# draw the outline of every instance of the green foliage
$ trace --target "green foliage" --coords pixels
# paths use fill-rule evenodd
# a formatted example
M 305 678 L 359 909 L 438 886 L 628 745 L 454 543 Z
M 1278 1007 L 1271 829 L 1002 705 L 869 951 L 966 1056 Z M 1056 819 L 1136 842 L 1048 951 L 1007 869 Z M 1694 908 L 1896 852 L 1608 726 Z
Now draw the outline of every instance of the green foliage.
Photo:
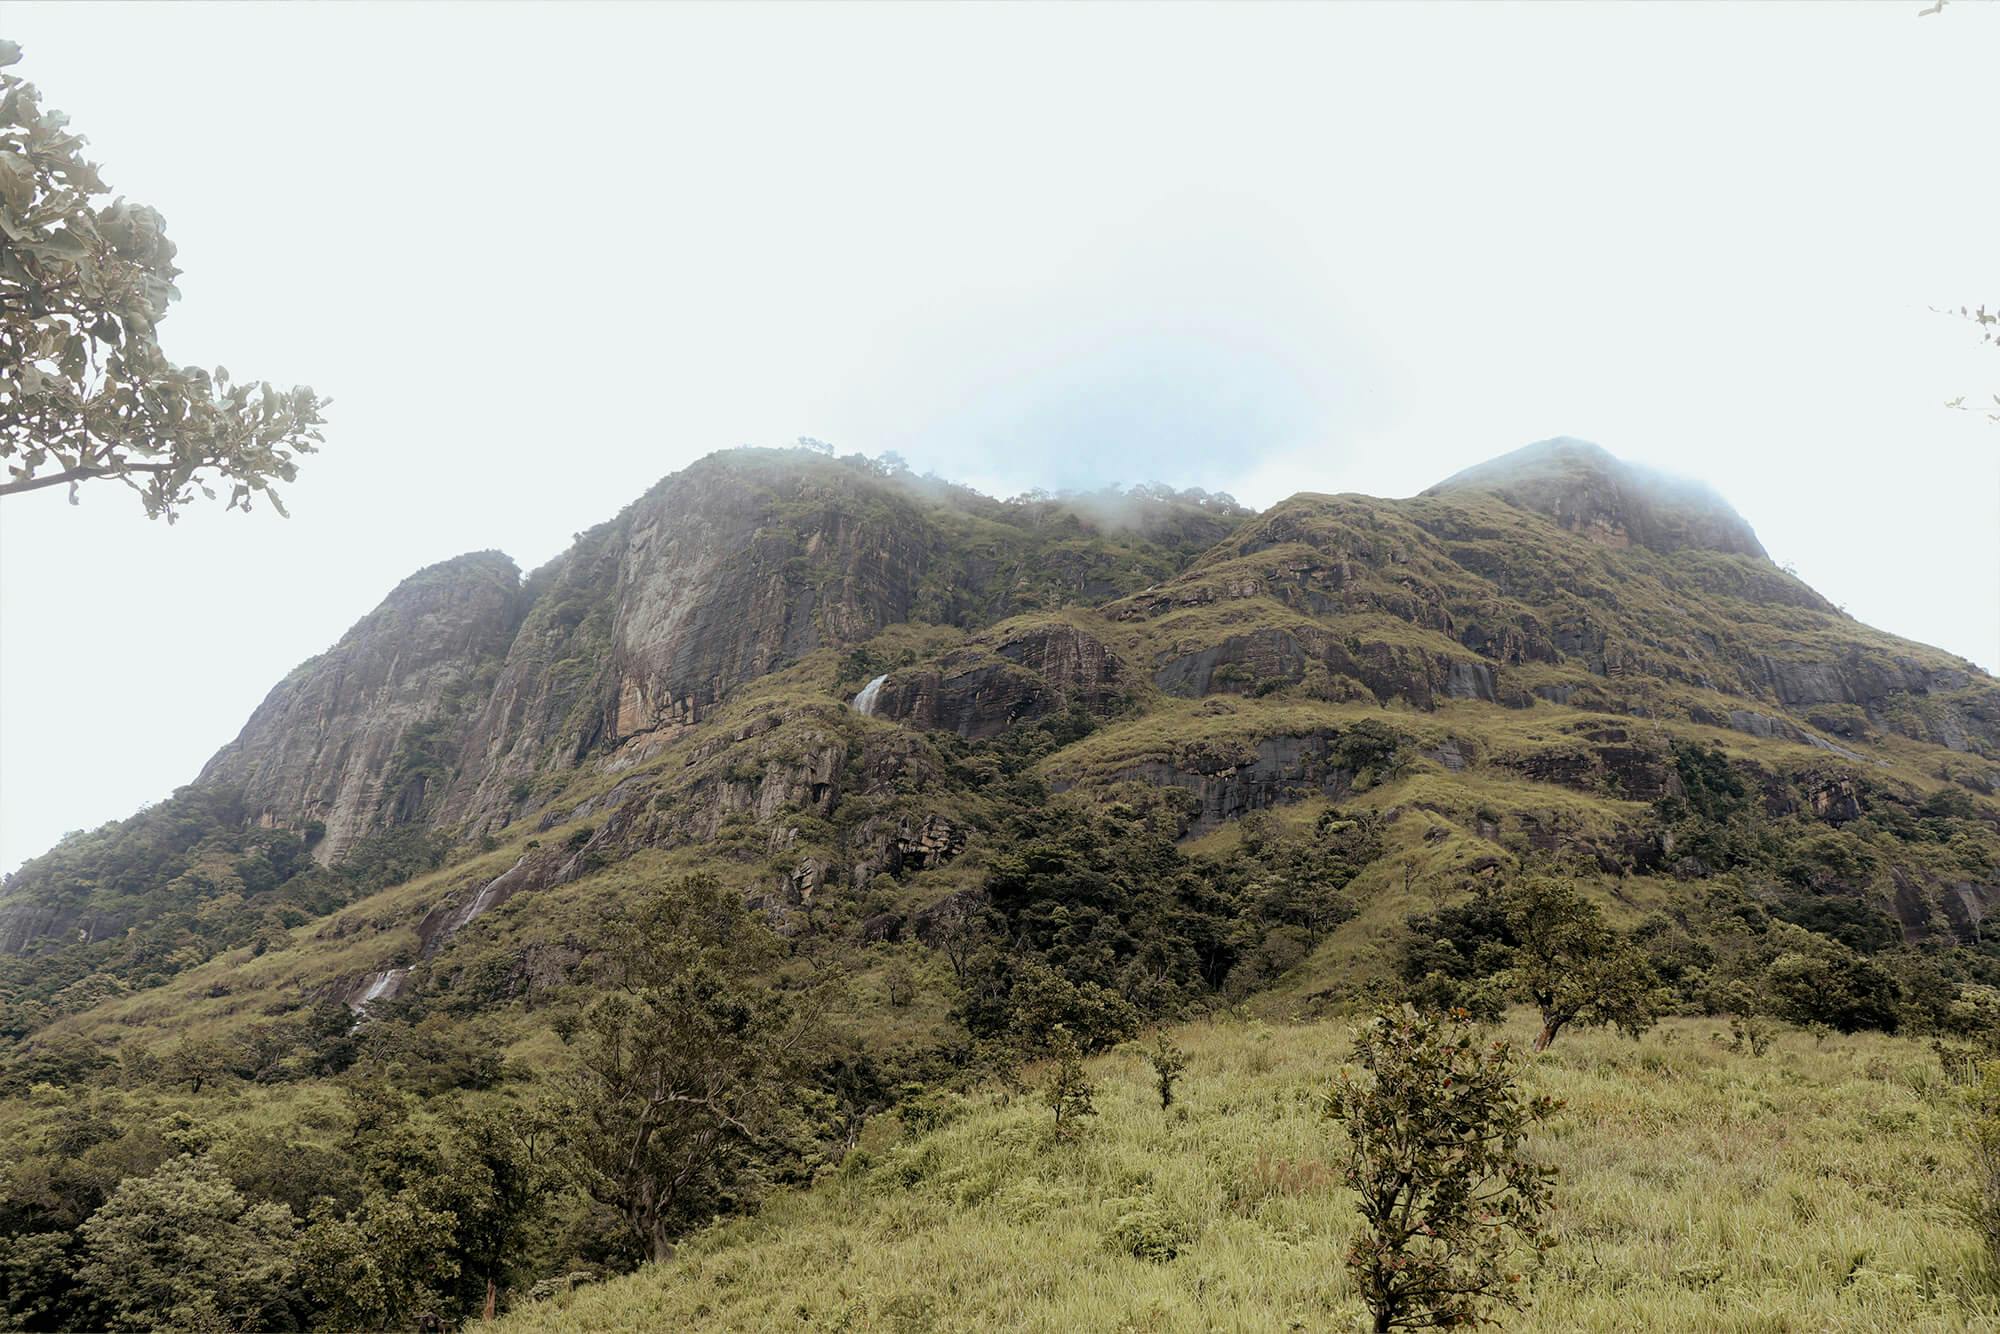
M 1571 885 L 1550 875 L 1527 875 L 1497 889 L 1484 884 L 1466 901 L 1407 919 L 1410 932 L 1398 964 L 1405 1000 L 1435 1014 L 1456 1011 L 1486 1022 L 1496 1018 L 1508 990 L 1535 1004 L 1544 1018 L 1535 1049 L 1542 1050 L 1568 1025 L 1611 1025 L 1636 1037 L 1655 1021 L 1669 1000 L 1650 960 L 1634 941 L 1606 926 L 1600 909 Z
M 1193 1230 L 1186 1221 L 1153 1196 L 1119 1200 L 1120 1209 L 1109 1231 L 1108 1242 L 1113 1251 L 1152 1263 L 1164 1263 L 1174 1260 L 1194 1239 Z
M 922 1084 L 911 1083 L 900 1090 L 897 1106 L 897 1117 L 906 1138 L 916 1139 L 942 1128 L 964 1114 L 966 1106 L 963 1096 L 949 1090 L 925 1088 Z
M 1763 1057 L 1770 1047 L 1775 1031 L 1771 1021 L 1759 1015 L 1752 1014 L 1730 1017 L 1730 1051 L 1746 1051 L 1754 1057 Z
M 1544 1050 L 1566 1025 L 1612 1025 L 1636 1037 L 1656 1021 L 1664 1003 L 1652 968 L 1630 941 L 1608 929 L 1598 908 L 1569 885 L 1548 876 L 1528 876 L 1511 883 L 1499 893 L 1499 909 L 1515 942 L 1511 965 L 1514 983 L 1542 1014 L 1543 1026 L 1534 1047 Z
M 1236 919 L 1239 898 L 1230 874 L 1219 875 L 1180 853 L 1170 840 L 1138 820 L 1046 806 L 1022 811 L 1007 823 L 1004 851 L 993 856 L 985 883 L 986 905 L 973 924 L 977 933 L 966 953 L 961 1016 L 976 1038 L 1020 1034 L 1032 1052 L 1054 1022 L 1065 1023 L 1079 1042 L 1094 1050 L 1135 1032 L 1143 1016 L 1170 1012 L 1219 987 L 1236 961 L 1240 940 Z
M 1893 977 L 1835 940 L 1781 923 L 1771 933 L 1778 952 L 1767 963 L 1763 983 L 1774 1012 L 1798 1024 L 1821 1022 L 1845 1032 L 1871 1027 L 1894 1032 L 1900 1024 L 1899 991 Z
M 1407 934 L 1397 964 L 1404 1000 L 1426 1011 L 1445 1012 L 1461 1009 L 1481 1019 L 1496 1019 L 1505 1001 L 1502 975 L 1509 967 L 1517 941 L 1499 896 L 1484 885 L 1465 901 L 1406 918 Z
M 4 1299 L 4 1318 L 7 1329 L 56 1329 L 85 1328 L 106 1323 L 105 1317 L 94 1309 L 87 1293 L 76 1285 L 74 1275 L 78 1261 L 78 1239 L 73 1232 L 31 1232 L 0 1238 L 0 1299 Z
M 1724 753 L 1716 746 L 1677 740 L 1672 744 L 1672 754 L 1682 794 L 1665 798 L 1658 804 L 1676 858 L 1692 858 L 1715 870 L 1763 863 L 1770 857 L 1765 830 L 1758 821 L 1753 796 Z
M 66 840 L 7 879 L 8 903 L 74 925 L 74 943 L 37 942 L 38 952 L 0 957 L 0 1033 L 21 1038 L 115 996 L 153 988 L 232 949 L 247 948 L 253 957 L 291 947 L 289 931 L 362 895 L 439 865 L 448 841 L 417 826 L 401 826 L 363 840 L 332 870 L 313 864 L 307 839 L 292 831 L 255 827 L 239 792 L 190 786 L 133 817 Z
M 1491 1302 L 1521 1305 L 1520 1275 L 1509 1264 L 1520 1243 L 1539 1244 L 1552 1172 L 1526 1157 L 1523 1143 L 1530 1128 L 1556 1110 L 1553 1100 L 1519 1094 L 1513 1051 L 1505 1041 L 1486 1042 L 1474 1025 L 1425 1016 L 1405 1006 L 1384 1009 L 1356 1033 L 1355 1056 L 1368 1080 L 1344 1071 L 1327 1096 L 1327 1114 L 1348 1129 L 1345 1181 L 1356 1194 L 1364 1228 L 1349 1248 L 1347 1262 L 1378 1331 L 1479 1324 Z
M 1058 1142 L 1070 1142 L 1082 1135 L 1085 1119 L 1096 1115 L 1094 1082 L 1090 1079 L 1082 1063 L 1082 1048 L 1066 1026 L 1058 1024 L 1050 1032 L 1047 1044 L 1050 1055 L 1050 1072 L 1042 1098 L 1053 1114 L 1051 1137 Z
M 640 1253 L 662 1261 L 679 1234 L 754 1192 L 774 1160 L 797 1151 L 799 1107 L 788 1099 L 814 1031 L 814 1003 L 772 994 L 761 982 L 778 946 L 767 926 L 747 912 L 740 896 L 709 877 L 689 877 L 663 886 L 613 929 L 610 967 L 614 989 L 590 1008 L 572 1067 L 562 1079 L 556 1113 L 569 1166 L 591 1197 L 620 1212 Z
M 901 1009 L 908 1006 L 915 995 L 917 986 L 916 975 L 907 960 L 899 958 L 892 961 L 885 972 L 884 978 L 885 998 L 890 1006 Z
M 1130 1035 L 1139 1026 L 1139 1011 L 1120 994 L 1095 982 L 1074 983 L 1048 966 L 1031 962 L 1020 967 L 1009 994 L 1010 1008 L 1009 1039 L 1015 1051 L 1029 1057 L 1050 1053 L 1057 1030 L 1092 1050 L 1108 1047 Z
M 1188 1063 L 1186 1053 L 1171 1040 L 1164 1028 L 1156 1031 L 1154 1042 L 1145 1055 L 1153 1072 L 1162 1110 L 1168 1110 L 1173 1104 L 1175 1087 Z
M 506 1073 L 501 1037 L 481 1021 L 433 1013 L 415 1021 L 382 1020 L 368 1025 L 358 1041 L 361 1078 L 381 1078 L 394 1087 L 430 1097 L 458 1089 L 488 1089 L 500 1083 Z
M 149 516 L 172 519 L 197 491 L 214 499 L 211 481 L 230 485 L 229 508 L 250 509 L 253 495 L 262 494 L 283 514 L 273 483 L 295 478 L 298 458 L 320 444 L 324 402 L 306 387 L 280 392 L 267 383 L 234 383 L 226 370 L 189 369 L 170 364 L 158 345 L 157 327 L 176 298 L 174 252 L 158 212 L 110 195 L 96 167 L 82 157 L 85 139 L 67 130 L 67 116 L 40 108 L 38 90 L 11 72 L 0 74 L 0 275 L 8 296 L 0 302 L 0 459 L 8 466 L 0 496 L 68 484 L 73 503 L 81 481 L 116 477 L 140 495 Z M 0 41 L 0 67 L 18 62 L 20 47 Z
M 1342 1330 L 1368 1327 L 1359 1292 L 1337 1263 L 1363 1222 L 1340 1178 L 1340 1138 L 1320 1116 L 1327 1072 L 1350 1058 L 1346 1022 L 1284 1024 L 1265 1045 L 1253 1026 L 1225 1020 L 1187 1025 L 1173 1035 L 1195 1057 L 1172 1115 L 1160 1116 L 1144 1064 L 1105 1062 L 1090 1133 L 1060 1154 L 1044 1148 L 1049 1113 L 1039 1102 L 981 1089 L 946 1126 L 906 1139 L 894 1124 L 871 1127 L 846 1169 L 685 1240 L 671 1264 L 513 1308 L 502 1328 L 514 1334 L 620 1329 L 898 1328 L 891 1311 L 920 1313 L 914 1327 L 951 1334 L 993 1330 Z M 1940 1203 L 1964 1186 L 1970 1160 L 1926 1046 L 1904 1037 L 1831 1034 L 1822 1045 L 1788 1039 L 1763 1061 L 1697 1040 L 1716 1026 L 1704 1019 L 1671 1019 L 1636 1043 L 1605 1030 L 1575 1032 L 1521 1070 L 1522 1090 L 1563 1099 L 1564 1113 L 1529 1137 L 1529 1151 L 1559 1172 L 1528 1312 L 1493 1311 L 1510 1331 L 1730 1330 L 1746 1316 L 1810 1331 L 1982 1329 L 1998 1312 L 1972 1231 Z M 1517 1009 L 1502 1028 L 1519 1049 L 1532 1039 L 1540 1019 Z M 1156 1240 L 1173 1246 L 1170 1264 L 1134 1253 Z M 1268 1044 L 1276 1059 L 1259 1073 L 1251 1057 Z
M 187 1035 L 167 1053 L 162 1062 L 161 1076 L 169 1083 L 187 1083 L 190 1092 L 198 1094 L 204 1085 L 222 1077 L 231 1067 L 235 1051 L 230 1044 L 215 1038 Z
M 354 887 L 353 892 L 356 896 L 401 883 L 441 865 L 450 847 L 449 840 L 437 832 L 414 824 L 393 826 L 365 837 L 346 850 L 337 867 L 338 873 Z
M 1320 818 L 1309 837 L 1300 840 L 1276 831 L 1255 831 L 1254 816 L 1244 817 L 1245 833 L 1237 858 L 1247 882 L 1246 893 L 1251 909 L 1264 924 L 1298 927 L 1304 932 L 1306 949 L 1315 948 L 1326 934 L 1356 913 L 1346 896 L 1347 887 L 1382 854 L 1382 817 L 1369 810 L 1349 815 L 1330 811 Z
M 280 1204 L 249 1204 L 208 1159 L 182 1154 L 148 1177 L 127 1179 L 82 1226 L 83 1258 L 77 1275 L 103 1312 L 109 1328 L 139 1330 L 201 1330 L 285 1327 L 297 1259 L 291 1212 Z

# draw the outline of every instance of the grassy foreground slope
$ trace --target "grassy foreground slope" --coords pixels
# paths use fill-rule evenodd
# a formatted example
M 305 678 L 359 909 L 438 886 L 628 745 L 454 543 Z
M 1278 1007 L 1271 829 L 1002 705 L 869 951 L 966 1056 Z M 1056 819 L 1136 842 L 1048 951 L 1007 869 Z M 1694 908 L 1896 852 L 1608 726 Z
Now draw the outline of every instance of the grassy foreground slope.
M 1348 1049 L 1347 1026 L 1333 1021 L 1276 1028 L 1221 1021 L 1177 1030 L 1191 1060 L 1175 1109 L 1162 1113 L 1138 1048 L 1130 1044 L 1091 1063 L 1099 1113 L 1079 1145 L 1055 1148 L 1044 1137 L 1049 1115 L 1035 1094 L 980 1093 L 955 1105 L 944 1124 L 912 1138 L 882 1117 L 836 1175 L 691 1240 L 671 1263 L 527 1307 L 501 1323 L 508 1330 L 704 1329 L 1172 1331 L 1351 1329 L 1364 1315 L 1341 1262 L 1355 1219 L 1351 1195 L 1337 1182 L 1343 1132 L 1320 1116 L 1321 1092 Z M 1671 1020 L 1637 1043 L 1603 1032 L 1566 1036 L 1530 1066 L 1524 1082 L 1568 1102 L 1535 1151 L 1559 1171 L 1551 1252 L 1531 1280 L 1531 1304 L 1507 1328 L 1608 1331 L 2000 1330 L 2000 1292 L 1953 1205 L 1967 1166 L 1953 1127 L 1953 1099 L 1928 1048 L 1913 1039 L 1785 1033 L 1762 1058 L 1727 1050 L 1709 1020 Z M 1531 1034 L 1528 1016 L 1517 1012 L 1505 1029 L 1520 1044 Z

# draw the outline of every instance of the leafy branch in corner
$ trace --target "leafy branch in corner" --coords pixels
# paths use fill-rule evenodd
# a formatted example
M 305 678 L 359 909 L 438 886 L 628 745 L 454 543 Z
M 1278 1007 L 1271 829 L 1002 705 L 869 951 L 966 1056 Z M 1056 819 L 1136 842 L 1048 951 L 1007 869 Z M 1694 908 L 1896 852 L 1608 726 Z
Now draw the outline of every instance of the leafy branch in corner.
M 227 507 L 248 510 L 258 493 L 284 514 L 273 483 L 294 480 L 298 458 L 320 445 L 325 403 L 306 386 L 283 391 L 263 382 L 236 382 L 226 371 L 174 366 L 160 350 L 156 328 L 178 296 L 174 250 L 159 212 L 118 198 L 99 204 L 109 192 L 96 165 L 82 158 L 85 137 L 69 132 L 67 115 L 41 107 L 36 86 L 11 73 L 0 73 L 0 464 L 0 497 L 65 485 L 74 504 L 81 482 L 119 479 L 140 496 L 150 517 L 173 519 L 197 492 L 214 500 L 217 484 L 230 486 Z M 19 62 L 20 45 L 0 39 L 0 71 Z

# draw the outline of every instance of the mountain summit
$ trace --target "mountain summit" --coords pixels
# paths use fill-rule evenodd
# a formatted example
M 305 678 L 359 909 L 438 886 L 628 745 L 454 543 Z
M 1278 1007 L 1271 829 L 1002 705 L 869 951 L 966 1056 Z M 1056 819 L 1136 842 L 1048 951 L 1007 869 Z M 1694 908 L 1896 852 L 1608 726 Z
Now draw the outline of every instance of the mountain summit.
M 1530 445 L 1460 472 L 1422 493 L 1429 497 L 1471 490 L 1487 490 L 1512 503 L 1544 515 L 1564 528 L 1598 542 L 1616 546 L 1637 544 L 1661 552 L 1695 548 L 1759 557 L 1767 554 L 1748 523 L 1707 485 L 1625 463 L 1595 444 L 1563 436 Z

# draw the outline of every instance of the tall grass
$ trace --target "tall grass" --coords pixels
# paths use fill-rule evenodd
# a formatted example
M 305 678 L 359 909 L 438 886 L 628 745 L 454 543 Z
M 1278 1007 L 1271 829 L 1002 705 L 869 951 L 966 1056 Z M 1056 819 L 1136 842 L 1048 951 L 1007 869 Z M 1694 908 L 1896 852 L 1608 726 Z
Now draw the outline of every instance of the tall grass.
M 690 1241 L 670 1264 L 515 1311 L 514 1330 L 683 1329 L 1247 1331 L 1355 1328 L 1363 1313 L 1340 1261 L 1356 1216 L 1337 1178 L 1342 1133 L 1320 1116 L 1321 1090 L 1348 1048 L 1344 1023 L 1269 1027 L 1222 1021 L 1176 1032 L 1191 1059 L 1173 1110 L 1162 1113 L 1138 1043 L 1094 1061 L 1100 1115 L 1073 1147 L 1049 1142 L 1047 1109 L 1034 1097 L 978 1093 L 944 1126 L 910 1141 L 882 1117 L 847 1163 L 810 1192 L 776 1197 L 759 1216 L 723 1224 Z M 1528 1084 L 1568 1102 L 1534 1149 L 1559 1170 L 1553 1251 L 1533 1277 L 1531 1305 L 1509 1328 L 1602 1331 L 1964 1330 L 2000 1328 L 2000 1299 L 1954 1202 L 1969 1163 L 1954 1129 L 1955 1102 L 1927 1048 L 1912 1040 L 1784 1034 L 1762 1058 L 1727 1050 L 1709 1023 L 1676 1019 L 1637 1043 L 1599 1032 L 1567 1035 L 1529 1067 Z M 1507 1032 L 1523 1045 L 1532 1026 L 1517 1014 Z

